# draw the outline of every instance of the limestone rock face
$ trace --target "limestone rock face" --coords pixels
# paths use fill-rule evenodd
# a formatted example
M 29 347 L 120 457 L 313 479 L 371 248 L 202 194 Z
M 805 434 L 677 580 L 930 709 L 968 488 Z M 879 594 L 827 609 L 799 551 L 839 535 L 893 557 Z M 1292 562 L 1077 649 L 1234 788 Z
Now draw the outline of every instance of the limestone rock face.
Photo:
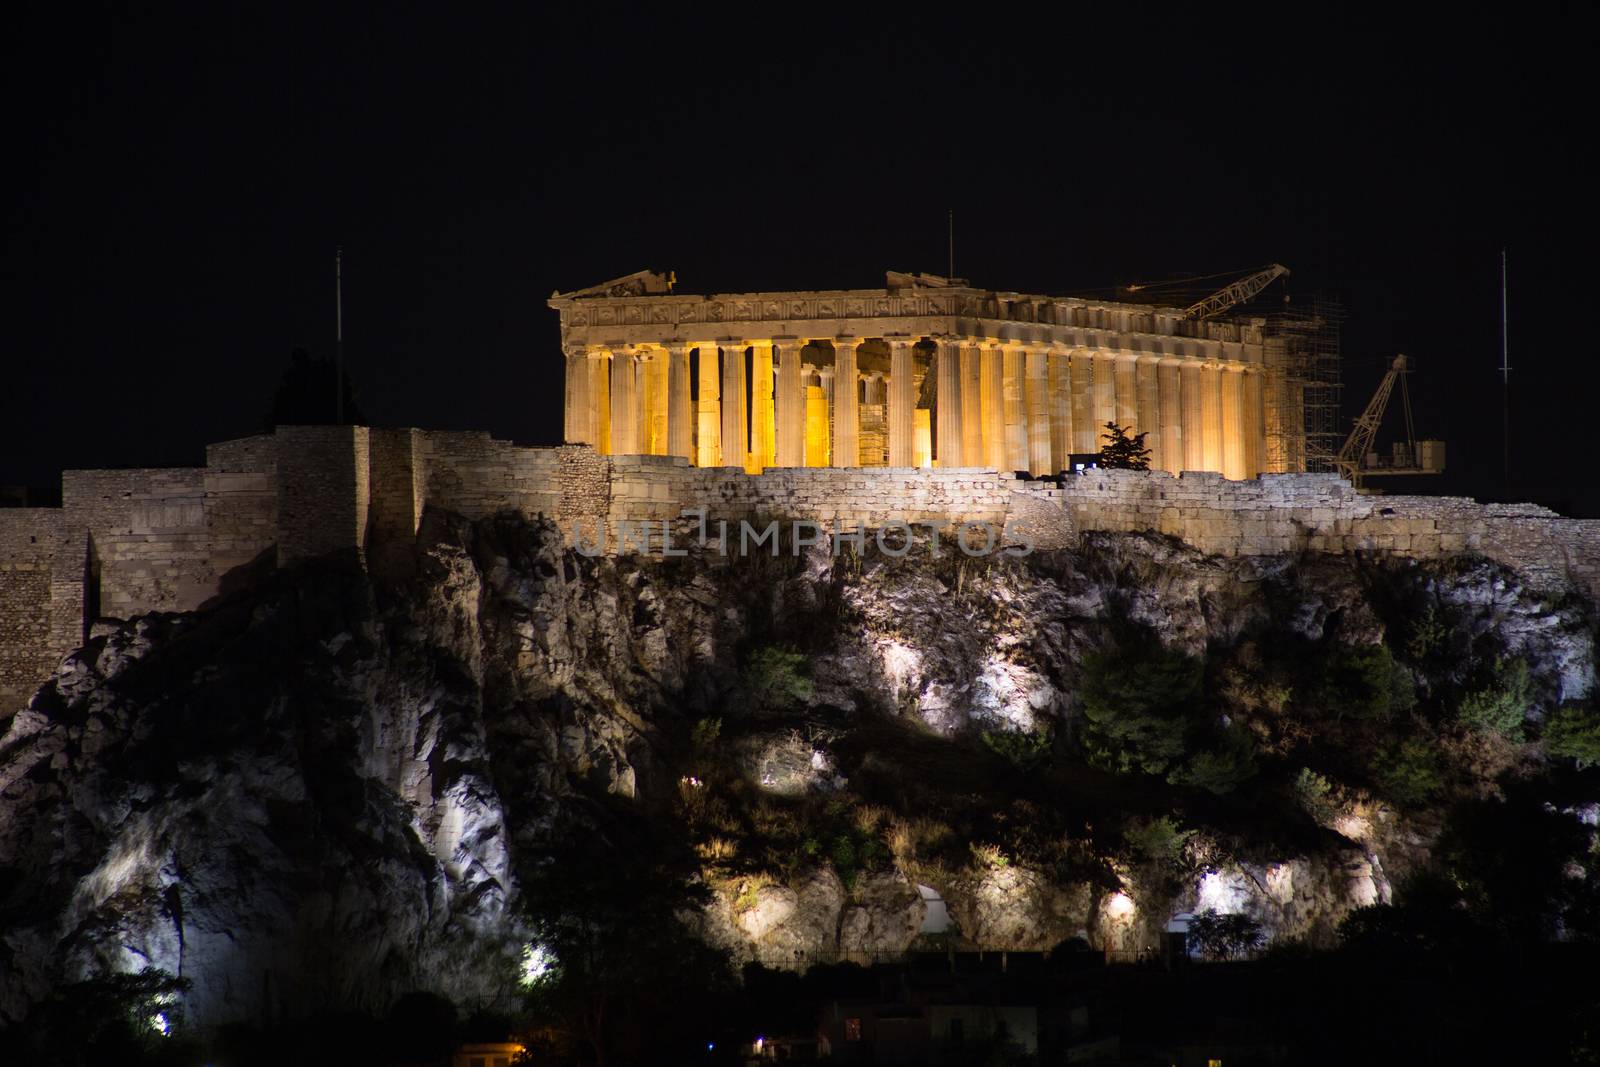
M 152 615 L 101 632 L 68 660 L 0 738 L 0 1018 L 17 1019 L 53 986 L 101 972 L 155 966 L 194 980 L 188 1014 L 201 1023 L 385 1006 L 397 994 L 423 988 L 468 1001 L 508 992 L 533 912 L 527 873 L 562 828 L 591 827 L 602 842 L 607 817 L 680 827 L 695 768 L 691 728 L 717 721 L 746 805 L 826 806 L 904 753 L 853 739 L 897 734 L 978 752 L 977 733 L 1073 729 L 1082 663 L 1112 613 L 1148 627 L 1154 641 L 1195 653 L 1234 641 L 1269 610 L 1300 636 L 1362 644 L 1385 636 L 1371 581 L 1352 558 L 1210 558 L 1163 537 L 1086 533 L 1076 548 L 1008 566 L 924 555 L 840 565 L 815 552 L 791 567 L 762 569 L 710 555 L 667 561 L 590 559 L 564 549 L 553 526 L 506 518 L 473 523 L 430 512 L 409 555 L 392 556 L 372 574 L 331 559 L 282 574 L 265 587 L 193 615 Z M 947 943 L 997 949 L 1045 949 L 1076 935 L 1136 942 L 1176 913 L 1208 905 L 1251 913 L 1276 935 L 1325 939 L 1350 908 L 1386 898 L 1390 879 L 1429 848 L 1430 828 L 1365 801 L 1342 808 L 1324 846 L 1231 859 L 1166 895 L 1129 903 L 1108 880 L 1018 856 L 928 874 L 881 851 L 833 866 L 833 846 L 795 847 L 763 874 L 703 874 L 710 899 L 684 919 L 732 960 L 798 968 L 819 960 L 892 956 L 917 943 L 928 906 L 915 883 L 936 884 L 952 919 Z M 1417 586 L 1532 665 L 1541 708 L 1582 696 L 1595 683 L 1591 607 L 1528 585 L 1504 568 L 1468 561 L 1419 570 Z M 812 695 L 787 708 L 760 704 L 740 670 L 753 644 L 804 642 Z

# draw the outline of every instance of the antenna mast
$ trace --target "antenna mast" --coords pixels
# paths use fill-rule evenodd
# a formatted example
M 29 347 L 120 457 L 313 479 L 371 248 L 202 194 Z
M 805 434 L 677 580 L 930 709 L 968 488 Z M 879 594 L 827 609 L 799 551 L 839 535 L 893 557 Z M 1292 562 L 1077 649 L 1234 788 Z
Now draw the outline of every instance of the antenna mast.
M 335 278 L 336 313 L 336 369 L 334 386 L 335 390 L 335 423 L 342 426 L 344 422 L 343 399 L 343 349 L 342 326 L 342 245 L 336 247 Z
M 1509 487 L 1509 377 L 1508 350 L 1508 306 L 1507 253 L 1503 247 L 1501 259 L 1502 360 L 1500 368 L 1502 375 L 1503 457 L 1503 481 Z

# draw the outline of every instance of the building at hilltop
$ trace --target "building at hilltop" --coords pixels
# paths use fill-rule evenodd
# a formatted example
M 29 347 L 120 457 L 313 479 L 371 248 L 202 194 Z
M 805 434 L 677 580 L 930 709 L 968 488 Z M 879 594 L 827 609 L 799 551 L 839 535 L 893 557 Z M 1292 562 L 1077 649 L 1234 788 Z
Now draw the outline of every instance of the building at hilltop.
M 1308 469 L 1304 397 L 1286 363 L 1288 349 L 1268 336 L 1265 317 L 1193 320 L 1180 308 L 981 290 L 962 280 L 888 272 L 884 289 L 696 295 L 673 292 L 671 275 L 645 272 L 550 298 L 560 315 L 566 370 L 565 439 L 610 455 L 674 455 L 702 467 L 742 467 L 753 473 L 771 467 L 984 467 L 1041 476 L 1068 469 L 1070 455 L 1097 452 L 1106 422 L 1146 434 L 1153 469 L 1211 471 L 1236 479 Z
M 898 523 L 1028 528 L 1037 548 L 1072 546 L 1081 531 L 1154 532 L 1220 556 L 1368 552 L 1427 558 L 1476 554 L 1500 561 L 1543 587 L 1600 599 L 1600 522 L 1572 520 L 1530 505 L 1489 506 L 1462 499 L 1362 495 L 1334 474 L 1300 473 L 1317 429 L 1297 413 L 1296 377 L 1260 320 L 1194 322 L 1174 309 L 984 292 L 950 280 L 891 274 L 884 290 L 709 297 L 673 295 L 666 277 L 648 273 L 553 298 L 566 357 L 565 445 L 529 448 L 482 433 L 350 426 L 294 427 L 208 446 L 203 468 L 65 471 L 59 507 L 0 506 L 0 721 L 12 714 L 99 628 L 150 613 L 202 609 L 277 568 L 336 553 L 376 566 L 408 554 L 429 508 L 478 519 L 506 513 L 606 535 L 605 553 L 650 555 L 689 509 L 714 522 L 777 517 L 866 530 Z M 1150 434 L 1157 470 L 1095 470 L 1056 479 L 1071 454 L 1094 451 L 1096 428 L 1109 421 Z

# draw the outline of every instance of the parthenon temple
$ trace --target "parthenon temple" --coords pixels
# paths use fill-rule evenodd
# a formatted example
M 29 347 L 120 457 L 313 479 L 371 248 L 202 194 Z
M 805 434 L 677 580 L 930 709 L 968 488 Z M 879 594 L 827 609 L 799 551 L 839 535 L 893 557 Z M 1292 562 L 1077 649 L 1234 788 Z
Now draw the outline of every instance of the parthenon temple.
M 1297 397 L 1275 368 L 1261 318 L 1192 321 L 1178 308 L 982 290 L 957 279 L 889 272 L 884 289 L 691 295 L 674 292 L 672 275 L 645 271 L 592 288 L 553 295 L 548 304 L 559 312 L 566 364 L 565 439 L 614 455 L 670 455 L 700 466 L 742 467 L 753 474 L 769 467 L 980 467 L 1045 476 L 1071 468 L 1072 457 L 1098 452 L 1107 422 L 1146 435 L 1152 469 L 1216 471 L 1233 480 L 1305 469 L 1305 443 Z

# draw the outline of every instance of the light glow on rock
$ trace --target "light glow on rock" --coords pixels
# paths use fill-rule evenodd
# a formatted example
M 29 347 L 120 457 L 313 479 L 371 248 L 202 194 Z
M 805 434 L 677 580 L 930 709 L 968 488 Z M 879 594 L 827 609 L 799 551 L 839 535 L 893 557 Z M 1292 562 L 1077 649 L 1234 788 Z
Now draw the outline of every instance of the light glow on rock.
M 1248 880 L 1241 874 L 1236 872 L 1230 875 L 1219 871 L 1211 871 L 1202 876 L 1195 911 L 1213 910 L 1220 914 L 1235 914 L 1245 911 L 1250 896 Z

